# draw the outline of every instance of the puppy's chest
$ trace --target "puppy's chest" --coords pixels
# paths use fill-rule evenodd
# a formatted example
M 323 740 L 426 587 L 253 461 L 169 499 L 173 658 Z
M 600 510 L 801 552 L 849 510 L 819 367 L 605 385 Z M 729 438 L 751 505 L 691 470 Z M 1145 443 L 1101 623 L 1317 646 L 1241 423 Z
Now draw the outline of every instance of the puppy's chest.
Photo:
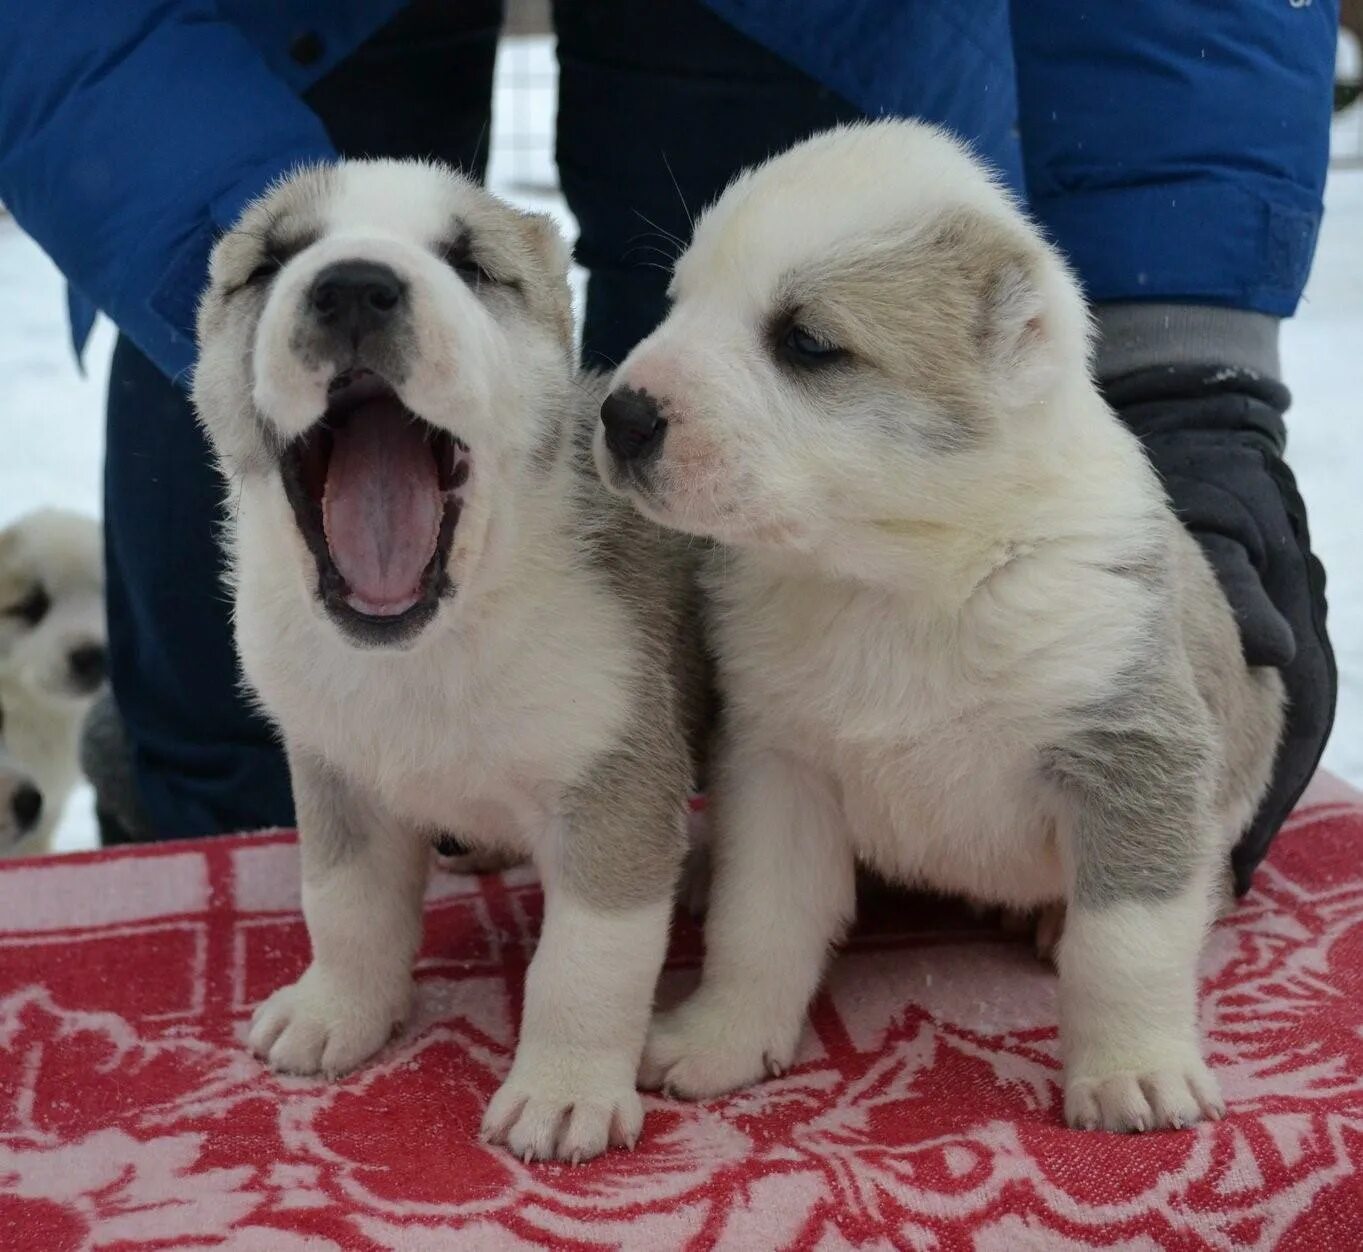
M 989 673 L 980 671 L 961 651 L 872 598 L 821 601 L 782 588 L 779 592 L 733 592 L 717 617 L 716 634 L 722 669 L 756 718 L 822 749 L 831 742 L 875 746 L 895 744 L 906 750 L 935 742 L 946 726 L 969 727 L 986 732 L 999 715 L 997 692 L 991 690 Z
M 831 776 L 841 797 L 849 834 L 861 855 L 892 876 L 984 898 L 1026 903 L 1055 898 L 1060 889 L 1051 796 L 1038 775 L 1036 741 L 1042 736 L 1038 718 L 1013 693 L 998 689 L 1003 678 L 973 663 L 968 648 L 952 650 L 872 604 L 847 604 L 820 621 L 758 600 L 725 616 L 719 632 L 721 654 L 739 716 L 772 746 L 790 750 Z
M 616 661 L 600 645 L 599 631 L 576 645 L 569 630 L 549 644 L 503 638 L 494 658 L 456 648 L 440 649 L 306 682 L 295 672 L 260 684 L 291 745 L 306 745 L 383 800 L 390 809 L 412 823 L 435 828 L 459 827 L 472 814 L 504 814 L 513 828 L 527 824 L 525 815 L 551 812 L 560 796 L 615 744 L 629 713 L 630 685 Z

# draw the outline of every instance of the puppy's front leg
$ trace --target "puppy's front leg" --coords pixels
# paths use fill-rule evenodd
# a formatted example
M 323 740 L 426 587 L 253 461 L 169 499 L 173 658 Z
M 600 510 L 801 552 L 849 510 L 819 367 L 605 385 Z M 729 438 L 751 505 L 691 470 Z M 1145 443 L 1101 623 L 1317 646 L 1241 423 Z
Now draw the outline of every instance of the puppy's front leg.
M 1102 756 L 1068 753 L 1067 783 L 1074 812 L 1066 848 L 1071 892 L 1058 953 L 1066 1118 L 1072 1126 L 1123 1131 L 1184 1127 L 1225 1111 L 1216 1082 L 1203 1060 L 1197 1022 L 1197 962 L 1213 912 L 1210 823 L 1200 796 L 1196 745 L 1118 742 L 1109 736 Z
M 634 748 L 609 757 L 589 779 L 564 798 L 564 812 L 553 817 L 535 844 L 535 861 L 543 883 L 545 916 L 539 943 L 527 973 L 520 1037 L 510 1074 L 490 1103 L 483 1122 L 484 1139 L 501 1143 L 521 1158 L 585 1160 L 613 1145 L 633 1147 L 643 1125 L 643 1108 L 634 1083 L 658 975 L 665 953 L 674 894 L 685 847 L 685 820 L 689 764 L 684 744 L 662 724 L 658 737 L 637 736 Z
M 428 842 L 377 814 L 334 770 L 301 754 L 289 754 L 300 831 L 303 909 L 314 958 L 299 981 L 276 992 L 257 1009 L 249 1034 L 250 1048 L 278 1071 L 335 1076 L 354 1068 L 378 1050 L 407 1018 L 411 995 L 411 965 L 421 937 L 421 907 L 429 856 Z
M 482 1135 L 524 1159 L 587 1160 L 614 1146 L 633 1147 L 643 1125 L 643 1108 L 634 1082 L 655 988 L 665 951 L 672 904 L 671 895 L 635 907 L 613 911 L 579 898 L 566 883 L 545 881 L 545 917 L 539 944 L 527 974 L 520 1038 L 510 1074 L 487 1108 Z
M 640 1082 L 684 1097 L 704 1099 L 751 1083 L 791 1065 L 809 1003 L 822 975 L 829 948 L 852 918 L 854 907 L 854 854 L 841 809 L 829 783 L 812 768 L 781 753 L 744 755 L 727 764 L 716 786 L 714 809 L 714 867 L 706 929 L 706 959 L 700 989 L 681 1006 L 656 1018 L 647 1041 Z

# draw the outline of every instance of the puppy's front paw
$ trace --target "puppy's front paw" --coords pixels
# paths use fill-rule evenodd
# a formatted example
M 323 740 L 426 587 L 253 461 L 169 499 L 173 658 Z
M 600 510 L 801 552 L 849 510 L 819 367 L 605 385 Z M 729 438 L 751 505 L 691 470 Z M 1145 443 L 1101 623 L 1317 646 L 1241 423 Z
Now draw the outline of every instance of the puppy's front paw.
M 248 1037 L 250 1050 L 277 1071 L 302 1075 L 321 1074 L 330 1078 L 349 1072 L 378 1051 L 405 1021 L 410 997 L 410 981 L 397 994 L 385 999 L 366 987 L 351 985 L 319 970 L 314 964 L 297 982 L 276 992 L 256 1009 Z
M 1116 1069 L 1103 1073 L 1066 1076 L 1065 1111 L 1067 1122 L 1075 1128 L 1126 1132 L 1186 1128 L 1204 1119 L 1219 1120 L 1226 1111 L 1216 1080 L 1199 1056 L 1194 1055 L 1139 1069 Z
M 639 1075 L 640 1086 L 687 1099 L 703 1099 L 720 1095 L 784 1072 L 792 1062 L 802 1022 L 782 1031 L 779 1023 L 762 1020 L 758 1014 L 714 997 L 707 997 L 703 990 L 671 1011 L 657 1015 L 649 1031 Z
M 481 1129 L 484 1141 L 501 1144 L 523 1161 L 559 1159 L 576 1163 L 596 1157 L 612 1146 L 632 1149 L 643 1127 L 643 1105 L 630 1077 L 630 1064 L 615 1057 L 604 1062 L 581 1063 L 563 1058 L 522 1059 L 519 1055 L 508 1078 L 489 1103 Z

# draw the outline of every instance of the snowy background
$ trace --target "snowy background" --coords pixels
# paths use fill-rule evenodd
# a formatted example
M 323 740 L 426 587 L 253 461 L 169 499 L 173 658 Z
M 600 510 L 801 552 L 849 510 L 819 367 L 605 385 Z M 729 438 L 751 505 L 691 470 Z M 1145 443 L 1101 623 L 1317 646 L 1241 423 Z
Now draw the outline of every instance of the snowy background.
M 1325 765 L 1363 787 L 1363 105 L 1357 105 L 1336 123 L 1325 220 L 1309 286 L 1297 317 L 1283 327 L 1284 377 L 1294 392 L 1289 457 L 1311 511 L 1314 547 L 1329 571 L 1330 625 L 1341 671 L 1339 713 Z M 104 398 L 113 333 L 102 321 L 85 353 L 84 374 L 77 369 L 68 343 L 61 278 L 42 252 L 7 218 L 0 218 L 0 375 L 9 380 L 0 408 L 0 527 L 38 505 L 57 505 L 99 514 Z M 518 202 L 557 214 L 571 238 L 576 228 L 556 191 L 551 149 L 556 76 L 551 43 L 544 39 L 505 40 L 499 61 L 489 179 L 492 188 Z M 95 846 L 95 827 L 87 788 L 72 800 L 57 839 L 61 850 Z

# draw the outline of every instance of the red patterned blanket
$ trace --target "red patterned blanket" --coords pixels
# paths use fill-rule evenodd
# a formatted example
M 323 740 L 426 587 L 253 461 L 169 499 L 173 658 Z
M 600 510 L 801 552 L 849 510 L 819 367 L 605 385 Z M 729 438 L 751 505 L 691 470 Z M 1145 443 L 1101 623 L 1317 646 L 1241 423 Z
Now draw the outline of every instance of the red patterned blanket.
M 1363 801 L 1328 781 L 1314 788 L 1236 912 L 1216 929 L 1205 959 L 1203 1024 L 1231 1111 L 1226 1121 L 1189 1132 L 1130 1137 L 1070 1132 L 1060 1122 L 1054 976 L 1021 941 L 957 913 L 900 898 L 876 901 L 818 999 L 799 1065 L 778 1081 L 701 1106 L 651 1098 L 639 1148 L 580 1166 L 525 1165 L 476 1141 L 481 1110 L 509 1066 L 524 972 L 535 941 L 541 897 L 529 873 L 432 883 L 416 1021 L 374 1064 L 338 1084 L 272 1077 L 240 1045 L 253 1004 L 304 968 L 308 942 L 297 909 L 296 849 L 287 834 L 232 838 L 0 866 L 0 1246 L 5 1252 L 209 1248 L 285 1252 L 302 1249 L 704 1248 L 709 1249 L 1298 1249 L 1325 1252 L 1363 1247 Z M 694 978 L 700 948 L 694 927 L 679 924 L 663 994 Z

